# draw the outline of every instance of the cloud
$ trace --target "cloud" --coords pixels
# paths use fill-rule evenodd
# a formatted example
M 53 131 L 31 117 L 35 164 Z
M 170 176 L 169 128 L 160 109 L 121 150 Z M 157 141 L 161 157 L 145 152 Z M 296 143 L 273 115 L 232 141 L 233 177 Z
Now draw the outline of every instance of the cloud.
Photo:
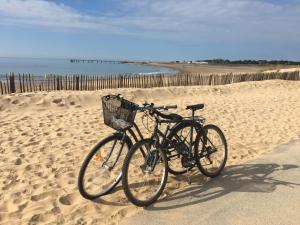
M 93 29 L 104 30 L 108 29 L 107 24 L 101 22 L 101 18 L 97 18 L 85 15 L 74 9 L 63 4 L 58 4 L 50 1 L 34 0 L 0 0 L 0 24 L 17 25 L 31 25 L 36 26 L 57 28 L 80 29 Z M 110 30 L 113 31 L 113 28 Z
M 100 33 L 119 34 L 125 35 L 144 36 L 155 38 L 180 39 L 195 41 L 202 41 L 213 40 L 221 42 L 226 40 L 263 41 L 272 40 L 276 43 L 282 39 L 282 35 L 285 35 L 285 40 L 296 41 L 300 34 L 299 22 L 300 20 L 300 2 L 296 0 L 279 4 L 271 1 L 255 0 L 191 0 L 187 1 L 175 0 L 118 0 L 114 10 L 108 14 L 90 15 L 63 4 L 40 0 L 0 0 L 0 24 L 13 25 L 26 25 L 42 27 L 54 29 L 77 30 L 89 30 Z

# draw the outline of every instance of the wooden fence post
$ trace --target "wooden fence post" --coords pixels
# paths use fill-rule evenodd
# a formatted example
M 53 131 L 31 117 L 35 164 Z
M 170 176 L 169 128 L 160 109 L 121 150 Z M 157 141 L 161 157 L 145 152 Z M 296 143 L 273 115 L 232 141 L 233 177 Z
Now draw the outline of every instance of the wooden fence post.
M 33 74 L 31 77 L 32 79 L 33 92 L 37 91 L 36 90 L 36 86 Z
M 60 90 L 60 86 L 59 77 L 58 75 L 56 78 L 56 90 Z
M 0 80 L 0 87 L 1 93 L 3 96 L 4 93 L 2 83 Z
M 7 74 L 6 75 L 6 84 L 7 88 L 6 86 L 7 90 L 7 93 L 10 93 L 9 84 L 9 78 Z
M 11 93 L 15 93 L 16 92 L 15 83 L 14 74 L 12 74 L 9 76 L 10 84 L 10 91 Z
M 7 94 L 9 94 L 8 88 L 6 83 L 2 84 L 4 85 L 4 92 Z
M 79 92 L 79 76 L 76 76 L 75 79 L 76 79 L 75 90 L 78 90 Z
M 21 76 L 19 72 L 18 76 L 19 74 L 19 81 L 20 93 L 23 93 L 24 92 L 22 84 Z

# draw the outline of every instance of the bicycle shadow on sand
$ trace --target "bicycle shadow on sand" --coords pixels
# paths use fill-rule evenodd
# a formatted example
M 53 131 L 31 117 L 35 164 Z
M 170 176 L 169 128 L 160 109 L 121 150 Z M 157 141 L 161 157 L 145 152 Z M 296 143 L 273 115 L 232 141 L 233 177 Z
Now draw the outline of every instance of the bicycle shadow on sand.
M 205 182 L 202 175 L 197 175 L 192 177 L 192 184 L 180 191 L 174 193 L 158 201 L 153 205 L 145 209 L 153 211 L 156 210 L 165 210 L 178 208 L 197 204 L 215 199 L 234 192 L 254 192 L 269 193 L 275 191 L 278 185 L 291 186 L 300 186 L 300 184 L 276 179 L 276 173 L 284 173 L 284 171 L 296 169 L 300 166 L 288 164 L 284 165 L 272 164 L 245 164 L 243 165 L 239 165 L 227 166 L 223 172 L 219 177 L 211 179 Z M 174 178 L 182 182 L 187 178 L 183 176 Z

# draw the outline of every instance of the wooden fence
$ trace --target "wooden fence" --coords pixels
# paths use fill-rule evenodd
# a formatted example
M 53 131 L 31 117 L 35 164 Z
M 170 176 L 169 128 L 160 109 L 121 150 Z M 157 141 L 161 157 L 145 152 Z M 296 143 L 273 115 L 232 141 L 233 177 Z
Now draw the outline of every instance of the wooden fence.
M 300 72 L 285 72 L 283 73 L 264 73 L 242 74 L 222 74 L 224 75 L 216 74 L 209 75 L 193 74 L 178 74 L 174 75 L 166 74 L 144 75 L 136 75 L 132 74 L 126 75 L 110 75 L 105 77 L 101 76 L 73 75 L 67 75 L 63 76 L 57 75 L 48 75 L 43 79 L 38 79 L 34 76 L 29 74 L 12 74 L 4 76 L 0 82 L 0 94 L 20 93 L 42 91 L 76 90 L 80 91 L 83 90 L 95 90 L 119 88 L 149 88 L 156 87 L 179 86 L 208 85 L 221 85 L 249 81 L 258 81 L 275 79 L 290 80 L 300 80 Z

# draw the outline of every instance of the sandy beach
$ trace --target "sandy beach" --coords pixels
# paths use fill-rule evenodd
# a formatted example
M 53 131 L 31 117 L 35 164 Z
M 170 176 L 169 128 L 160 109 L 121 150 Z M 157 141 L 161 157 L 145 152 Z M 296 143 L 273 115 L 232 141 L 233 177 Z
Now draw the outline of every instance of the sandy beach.
M 190 63 L 192 64 L 186 63 L 148 63 L 148 65 L 153 66 L 164 67 L 176 70 L 180 72 L 180 73 L 199 74 L 209 75 L 210 74 L 226 74 L 231 73 L 235 74 L 244 73 L 255 73 L 267 71 L 270 72 L 290 72 L 295 70 L 299 70 L 299 68 L 294 68 L 297 66 L 287 65 L 224 65 L 204 64 Z
M 272 80 L 271 81 L 238 83 L 224 86 L 201 86 L 140 89 L 121 89 L 84 92 L 76 92 L 68 91 L 19 94 L 0 96 L 0 200 L 0 224 L 118 224 L 124 217 L 128 217 L 143 209 L 137 208 L 128 202 L 119 185 L 114 193 L 93 202 L 82 199 L 77 189 L 77 178 L 79 169 L 84 158 L 93 146 L 100 140 L 114 131 L 103 124 L 102 112 L 100 97 L 107 94 L 122 93 L 127 99 L 139 103 L 146 101 L 158 104 L 176 104 L 180 107 L 174 112 L 184 115 L 189 115 L 184 106 L 201 102 L 205 103 L 205 109 L 198 113 L 207 118 L 207 123 L 213 123 L 219 126 L 224 132 L 228 142 L 229 152 L 228 165 L 240 164 L 270 151 L 276 146 L 300 138 L 300 82 Z M 163 196 L 171 195 L 174 190 L 183 189 L 188 186 L 185 178 L 175 178 L 170 176 Z M 136 119 L 138 125 L 141 125 L 139 114 Z M 196 176 L 205 182 L 205 178 Z M 196 170 L 192 174 L 199 174 Z

